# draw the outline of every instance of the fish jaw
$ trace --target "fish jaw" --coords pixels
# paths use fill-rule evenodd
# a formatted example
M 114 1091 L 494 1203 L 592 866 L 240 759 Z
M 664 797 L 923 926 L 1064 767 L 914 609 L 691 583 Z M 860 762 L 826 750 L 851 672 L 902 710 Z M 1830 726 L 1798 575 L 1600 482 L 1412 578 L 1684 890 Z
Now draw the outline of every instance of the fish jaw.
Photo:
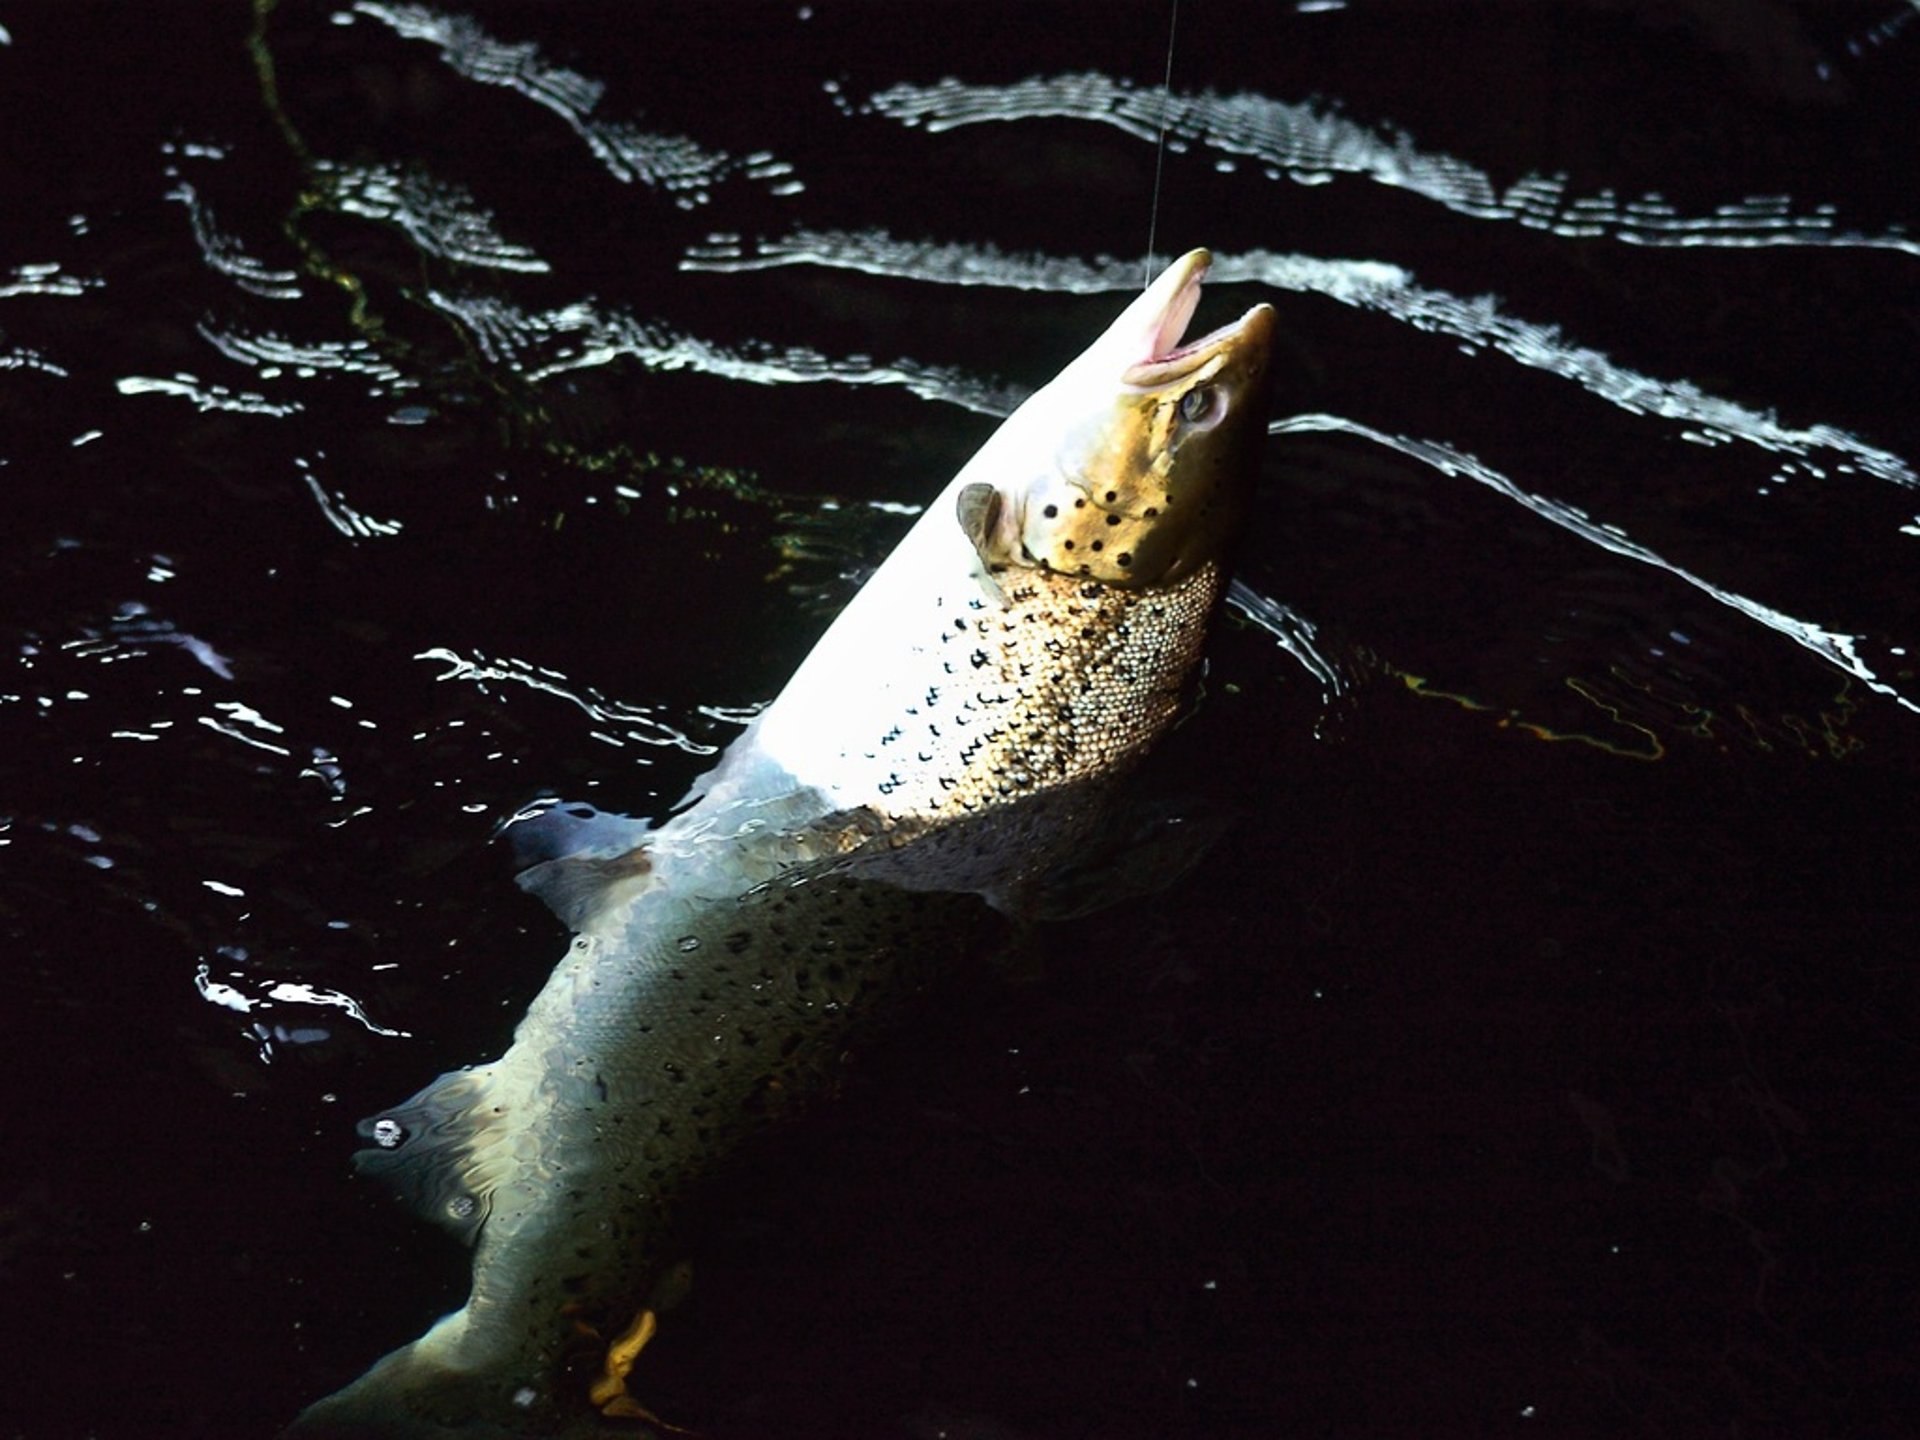
M 1225 553 L 1239 528 L 1257 473 L 1265 432 L 1275 311 L 1257 304 L 1233 323 L 1183 344 L 1211 259 L 1205 250 L 1195 250 L 1174 261 L 1083 353 L 1021 407 L 956 481 L 982 564 L 989 574 L 1024 564 L 1133 589 L 1170 584 Z

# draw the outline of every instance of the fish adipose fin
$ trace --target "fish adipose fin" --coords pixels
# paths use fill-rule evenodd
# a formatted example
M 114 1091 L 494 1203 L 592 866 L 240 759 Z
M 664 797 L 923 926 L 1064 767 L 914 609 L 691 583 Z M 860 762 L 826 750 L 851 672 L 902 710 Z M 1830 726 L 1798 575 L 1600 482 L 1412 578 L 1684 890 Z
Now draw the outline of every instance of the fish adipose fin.
M 405 1102 L 361 1121 L 356 1129 L 374 1145 L 355 1153 L 356 1170 L 385 1180 L 420 1216 L 444 1226 L 466 1245 L 474 1245 L 485 1222 L 502 1163 L 494 1154 L 494 1140 L 504 1131 L 508 1110 L 493 1094 L 488 1066 L 446 1074 Z
M 653 830 L 644 822 L 577 803 L 559 803 L 518 814 L 501 827 L 522 869 L 515 879 L 520 887 L 544 901 L 562 921 L 575 931 L 585 931 L 597 916 L 633 898 L 650 883 L 651 863 L 645 843 Z

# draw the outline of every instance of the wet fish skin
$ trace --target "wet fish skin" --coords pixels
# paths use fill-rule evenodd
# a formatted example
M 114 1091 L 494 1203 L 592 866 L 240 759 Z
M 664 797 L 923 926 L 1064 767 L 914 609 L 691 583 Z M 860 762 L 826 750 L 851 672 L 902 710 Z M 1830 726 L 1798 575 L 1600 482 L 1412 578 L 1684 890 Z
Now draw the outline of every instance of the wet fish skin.
M 1177 343 L 1197 301 L 1204 251 L 1177 260 L 1092 346 L 1002 426 L 917 523 L 679 813 L 657 829 L 598 825 L 522 877 L 579 931 L 499 1060 L 448 1076 L 361 1127 L 376 1142 L 362 1168 L 385 1173 L 422 1210 L 476 1245 L 469 1302 L 295 1421 L 294 1436 L 565 1435 L 603 1424 L 586 1399 L 609 1342 L 648 1301 L 670 1262 L 675 1211 L 743 1137 L 831 1073 L 845 1046 L 900 1005 L 1099 827 L 1103 799 L 1179 714 L 1224 582 L 1224 550 L 1253 483 L 1273 314 L 1264 306 L 1191 347 Z

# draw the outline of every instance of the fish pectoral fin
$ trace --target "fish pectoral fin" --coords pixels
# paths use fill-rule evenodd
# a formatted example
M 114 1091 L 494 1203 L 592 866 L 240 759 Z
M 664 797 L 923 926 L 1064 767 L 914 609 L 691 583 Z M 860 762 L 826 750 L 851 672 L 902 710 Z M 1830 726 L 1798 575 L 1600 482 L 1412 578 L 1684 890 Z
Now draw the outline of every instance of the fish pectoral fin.
M 973 483 L 962 488 L 956 500 L 956 510 L 961 529 L 972 545 L 978 558 L 976 577 L 989 598 L 1003 609 L 1008 603 L 1005 592 L 997 578 L 1015 559 L 1006 541 L 1012 509 L 998 489 L 987 483 Z
M 515 883 L 544 901 L 562 921 L 577 931 L 584 930 L 596 915 L 635 896 L 650 882 L 651 861 L 647 845 L 653 831 L 648 823 L 572 801 L 518 814 L 497 831 L 509 841 L 522 868 Z
M 558 918 L 576 932 L 585 931 L 598 915 L 634 898 L 650 884 L 651 862 L 649 852 L 643 846 L 619 855 L 566 857 L 543 862 L 518 874 L 516 884 L 545 902 Z

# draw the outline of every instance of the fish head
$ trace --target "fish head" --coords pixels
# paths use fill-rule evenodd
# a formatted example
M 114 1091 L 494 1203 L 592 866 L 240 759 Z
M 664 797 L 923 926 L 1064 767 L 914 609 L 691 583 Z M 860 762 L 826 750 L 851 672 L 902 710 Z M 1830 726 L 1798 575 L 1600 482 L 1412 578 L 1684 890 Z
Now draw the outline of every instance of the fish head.
M 1237 320 L 1190 342 L 1183 340 L 1211 260 L 1206 250 L 1193 250 L 1172 263 L 1078 358 L 1024 404 L 1009 427 L 1013 436 L 1050 436 L 1047 444 L 1022 446 L 1023 455 L 1046 457 L 1034 471 L 998 469 L 960 492 L 960 518 L 988 570 L 1023 564 L 1133 589 L 1174 583 L 1226 550 L 1241 521 L 1256 476 L 1265 430 L 1275 313 L 1269 304 L 1256 305 Z

